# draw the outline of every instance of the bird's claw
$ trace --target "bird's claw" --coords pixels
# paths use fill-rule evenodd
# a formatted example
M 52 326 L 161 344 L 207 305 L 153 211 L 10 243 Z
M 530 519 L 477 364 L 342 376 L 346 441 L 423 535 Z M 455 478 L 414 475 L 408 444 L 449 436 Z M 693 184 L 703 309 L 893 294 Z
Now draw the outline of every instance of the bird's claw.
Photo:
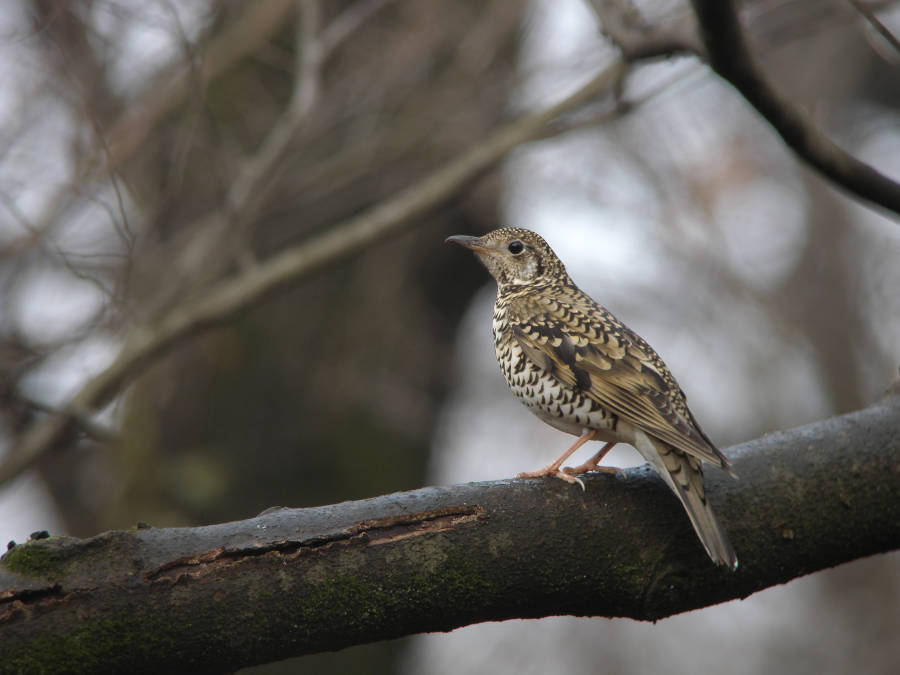
M 553 476 L 561 479 L 569 483 L 579 485 L 584 492 L 586 490 L 584 482 L 579 478 L 566 472 L 550 466 L 540 470 L 532 472 L 523 472 L 516 475 L 517 478 L 535 478 L 547 476 Z
M 606 467 L 593 464 L 584 464 L 576 467 L 563 467 L 561 471 L 568 475 L 583 474 L 593 472 L 617 475 L 621 477 L 625 476 L 624 469 L 617 467 Z

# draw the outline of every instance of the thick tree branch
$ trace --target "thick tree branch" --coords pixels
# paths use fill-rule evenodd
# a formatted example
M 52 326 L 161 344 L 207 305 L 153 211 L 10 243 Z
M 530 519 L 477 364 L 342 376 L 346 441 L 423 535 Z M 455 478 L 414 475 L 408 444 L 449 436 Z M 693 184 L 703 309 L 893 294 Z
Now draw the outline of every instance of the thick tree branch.
M 64 412 L 84 416 L 108 403 L 132 378 L 154 360 L 188 337 L 230 319 L 272 294 L 325 268 L 360 252 L 377 240 L 399 232 L 429 211 L 443 203 L 519 145 L 542 136 L 548 124 L 561 115 L 577 108 L 604 93 L 620 78 L 625 64 L 619 62 L 595 77 L 570 96 L 554 105 L 511 122 L 416 184 L 303 244 L 290 248 L 235 277 L 225 280 L 204 293 L 176 306 L 154 324 L 135 328 L 113 363 L 86 383 L 72 399 Z M 0 466 L 0 484 L 7 482 L 32 466 L 43 455 L 58 444 L 71 428 L 71 416 L 66 413 L 48 416 L 28 429 Z
M 419 632 L 447 630 L 480 621 L 565 614 L 653 619 L 737 598 L 830 566 L 900 546 L 900 387 L 890 396 L 864 410 L 756 440 L 728 450 L 740 481 L 710 471 L 709 494 L 742 560 L 737 573 L 724 571 L 711 565 L 671 493 L 647 467 L 629 470 L 624 478 L 603 475 L 588 479 L 585 492 L 556 480 L 514 480 L 427 489 L 317 508 L 273 510 L 247 521 L 192 528 L 108 532 L 91 539 L 49 538 L 14 547 L 0 562 L 0 671 L 161 672 L 173 669 L 212 672 Z
M 747 46 L 735 7 L 737 0 L 692 0 L 700 25 L 710 64 L 719 75 L 732 84 L 769 123 L 798 156 L 835 184 L 855 196 L 900 216 L 900 185 L 842 149 L 820 132 L 812 123 L 809 116 L 770 86 L 757 67 Z

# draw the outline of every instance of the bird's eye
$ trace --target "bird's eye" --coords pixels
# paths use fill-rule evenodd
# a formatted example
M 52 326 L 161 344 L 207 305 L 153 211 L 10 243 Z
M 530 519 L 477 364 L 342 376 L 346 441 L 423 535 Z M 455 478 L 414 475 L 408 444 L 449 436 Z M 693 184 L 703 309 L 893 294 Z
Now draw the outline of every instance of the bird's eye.
M 508 251 L 514 255 L 519 255 L 524 249 L 524 244 L 518 240 L 514 240 L 508 244 Z

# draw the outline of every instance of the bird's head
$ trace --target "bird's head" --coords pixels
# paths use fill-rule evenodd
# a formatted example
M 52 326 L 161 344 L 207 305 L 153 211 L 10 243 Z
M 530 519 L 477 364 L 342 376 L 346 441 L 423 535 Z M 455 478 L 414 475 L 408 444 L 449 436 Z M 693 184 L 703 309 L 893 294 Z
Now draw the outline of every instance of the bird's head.
M 447 238 L 445 242 L 454 243 L 472 250 L 496 280 L 501 290 L 510 289 L 514 287 L 546 283 L 567 279 L 565 268 L 544 239 L 532 231 L 520 228 L 501 228 L 480 237 L 456 235 Z

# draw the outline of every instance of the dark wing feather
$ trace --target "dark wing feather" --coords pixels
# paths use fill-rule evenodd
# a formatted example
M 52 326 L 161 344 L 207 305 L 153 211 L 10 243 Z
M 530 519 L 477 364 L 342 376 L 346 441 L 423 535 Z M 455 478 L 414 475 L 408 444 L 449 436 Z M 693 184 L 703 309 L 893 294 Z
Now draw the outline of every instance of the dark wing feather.
M 607 311 L 576 289 L 553 298 L 539 294 L 522 295 L 511 300 L 508 307 L 510 325 L 519 345 L 528 357 L 566 385 L 579 388 L 606 409 L 650 435 L 728 471 L 727 460 L 702 431 L 687 407 L 685 396 L 664 363 L 650 346 Z

